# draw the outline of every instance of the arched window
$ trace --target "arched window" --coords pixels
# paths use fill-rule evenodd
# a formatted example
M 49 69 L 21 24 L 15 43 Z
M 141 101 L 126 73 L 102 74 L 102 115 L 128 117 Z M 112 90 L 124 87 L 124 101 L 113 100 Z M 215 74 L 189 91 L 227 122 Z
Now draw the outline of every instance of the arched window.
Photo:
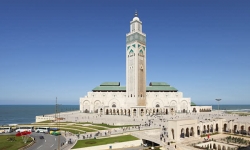
M 116 106 L 115 102 L 114 104 L 113 102 L 112 107 L 114 107 L 115 109 Z
M 143 55 L 143 51 L 141 50 L 139 51 L 139 55 L 143 56 L 141 55 Z
M 130 57 L 134 55 L 134 51 L 131 49 L 129 53 L 129 55 Z
M 156 104 L 156 107 L 160 107 L 160 105 L 158 104 Z

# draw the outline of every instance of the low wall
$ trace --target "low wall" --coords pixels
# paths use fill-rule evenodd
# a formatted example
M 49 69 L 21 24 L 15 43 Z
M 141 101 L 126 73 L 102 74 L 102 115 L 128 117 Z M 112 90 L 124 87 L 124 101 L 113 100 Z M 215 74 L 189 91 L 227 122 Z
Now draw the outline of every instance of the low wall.
M 140 146 L 142 142 L 142 140 L 134 140 L 136 141 L 131 141 L 125 142 L 115 143 L 103 145 L 90 147 L 82 148 L 78 148 L 73 150 L 106 150 L 110 149 L 110 146 L 112 146 L 112 149 L 116 149 L 123 148 L 131 147 Z
M 40 122 L 50 120 L 55 120 L 55 117 L 53 116 L 36 116 L 36 122 Z
M 36 122 L 40 122 L 50 120 L 55 120 L 55 114 L 48 114 L 44 115 L 36 116 Z M 80 111 L 78 110 L 76 111 L 70 111 L 64 112 L 60 112 L 60 116 L 70 115 L 74 113 L 78 113 Z M 62 118 L 61 116 L 60 118 Z
M 224 149 L 221 147 L 225 147 L 225 149 L 229 149 L 227 148 L 233 149 L 237 149 L 237 146 L 227 144 L 218 142 L 210 141 L 208 142 L 201 143 L 194 145 L 201 148 L 206 148 L 210 146 L 212 146 L 210 148 L 218 149 L 219 145 L 221 150 L 222 149 Z

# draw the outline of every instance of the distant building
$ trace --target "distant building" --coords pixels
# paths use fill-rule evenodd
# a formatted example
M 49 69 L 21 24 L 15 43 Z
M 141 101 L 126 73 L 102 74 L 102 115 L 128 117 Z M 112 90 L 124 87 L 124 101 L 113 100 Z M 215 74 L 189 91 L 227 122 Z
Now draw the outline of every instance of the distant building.
M 80 111 L 84 113 L 97 113 L 105 115 L 118 115 L 139 116 L 156 114 L 160 114 L 164 115 L 178 113 L 187 113 L 205 111 L 211 112 L 212 108 L 211 106 L 196 106 L 192 103 L 190 98 L 184 98 L 182 92 L 180 92 L 175 88 L 164 82 L 150 82 L 149 86 L 146 86 L 146 34 L 142 32 L 142 23 L 138 17 L 137 12 L 136 12 L 134 17 L 130 24 L 130 32 L 126 36 L 126 86 L 120 86 L 120 82 L 105 82 L 100 85 L 96 87 L 84 97 L 80 97 Z

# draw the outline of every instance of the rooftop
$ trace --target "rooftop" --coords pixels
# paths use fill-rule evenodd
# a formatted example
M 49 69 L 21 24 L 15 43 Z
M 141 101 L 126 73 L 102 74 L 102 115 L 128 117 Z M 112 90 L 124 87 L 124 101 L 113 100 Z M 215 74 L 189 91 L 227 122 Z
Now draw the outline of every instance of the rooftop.
M 126 86 L 120 86 L 120 82 L 105 82 L 103 83 L 99 86 L 96 87 L 91 91 L 96 92 L 108 92 L 106 91 L 115 92 L 126 92 Z M 177 92 L 178 90 L 176 88 L 172 87 L 168 84 L 164 82 L 150 82 L 149 86 L 146 87 L 146 92 Z

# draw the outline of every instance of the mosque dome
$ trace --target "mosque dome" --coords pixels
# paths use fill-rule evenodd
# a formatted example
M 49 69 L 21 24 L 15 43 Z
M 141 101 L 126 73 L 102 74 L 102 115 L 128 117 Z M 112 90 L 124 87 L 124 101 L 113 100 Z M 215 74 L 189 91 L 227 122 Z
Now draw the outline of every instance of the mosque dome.
M 137 17 L 135 17 L 134 16 L 133 21 L 139 21 L 141 20 Z

